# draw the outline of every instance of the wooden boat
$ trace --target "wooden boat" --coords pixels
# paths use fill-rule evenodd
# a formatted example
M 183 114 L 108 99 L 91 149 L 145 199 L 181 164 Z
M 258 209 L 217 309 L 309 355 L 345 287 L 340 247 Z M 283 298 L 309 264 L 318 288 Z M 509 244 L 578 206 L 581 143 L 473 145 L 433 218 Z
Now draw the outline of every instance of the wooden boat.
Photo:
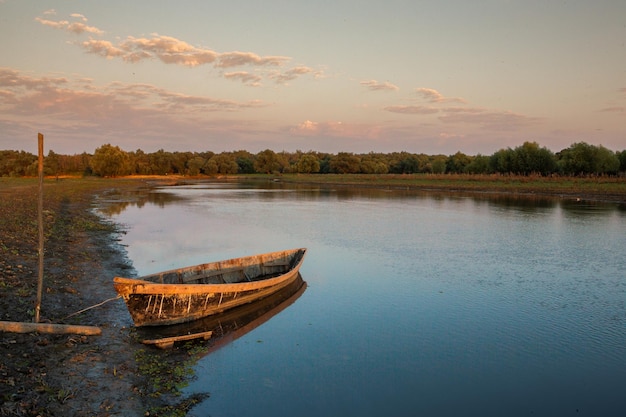
M 306 248 L 300 248 L 208 263 L 166 271 L 135 278 L 114 277 L 114 287 L 118 294 L 122 296 L 135 325 L 142 326 L 168 325 L 192 321 L 228 310 L 235 307 L 255 301 L 273 294 L 291 283 L 299 276 L 299 270 L 306 253 Z

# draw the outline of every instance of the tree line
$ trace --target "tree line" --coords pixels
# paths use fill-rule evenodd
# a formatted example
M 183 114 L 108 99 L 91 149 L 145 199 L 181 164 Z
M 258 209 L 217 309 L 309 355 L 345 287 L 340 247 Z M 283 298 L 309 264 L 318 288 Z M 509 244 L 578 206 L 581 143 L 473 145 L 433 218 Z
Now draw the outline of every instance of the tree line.
M 110 144 L 101 145 L 93 154 L 62 155 L 50 150 L 44 161 L 45 175 L 74 175 L 112 177 L 131 175 L 168 175 L 173 174 L 195 176 L 201 175 L 309 173 L 332 174 L 407 174 L 422 173 L 443 174 L 447 173 L 537 175 L 589 176 L 596 175 L 626 175 L 626 151 L 612 151 L 604 147 L 581 142 L 575 143 L 559 152 L 555 153 L 535 142 L 526 142 L 518 147 L 502 149 L 491 155 L 467 155 L 459 151 L 453 155 L 431 155 L 403 152 L 358 154 L 347 152 L 340 152 L 336 154 L 317 152 L 275 152 L 269 149 L 253 154 L 244 150 L 218 153 L 210 152 L 169 152 L 162 149 L 152 153 L 146 153 L 140 149 L 129 152 Z M 37 156 L 24 151 L 0 150 L 0 176 L 37 176 Z

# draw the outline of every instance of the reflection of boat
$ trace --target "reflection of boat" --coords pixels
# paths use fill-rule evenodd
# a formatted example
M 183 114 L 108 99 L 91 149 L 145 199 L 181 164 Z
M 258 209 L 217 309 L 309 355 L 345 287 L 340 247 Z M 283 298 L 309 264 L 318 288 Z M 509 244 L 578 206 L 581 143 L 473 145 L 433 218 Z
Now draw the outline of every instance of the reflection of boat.
M 136 279 L 114 277 L 114 288 L 125 300 L 127 307 L 136 326 L 167 325 L 192 321 L 218 313 L 268 296 L 283 288 L 295 280 L 307 249 L 301 248 L 220 261 L 172 270 L 144 276 Z
M 294 303 L 304 292 L 307 286 L 299 274 L 297 278 L 281 290 L 261 300 L 238 307 L 222 313 L 191 322 L 168 326 L 155 326 L 138 329 L 138 337 L 148 344 L 154 344 L 160 347 L 171 347 L 174 341 L 188 340 L 200 338 L 207 339 L 207 334 L 212 340 L 208 353 L 218 349 L 258 327 Z

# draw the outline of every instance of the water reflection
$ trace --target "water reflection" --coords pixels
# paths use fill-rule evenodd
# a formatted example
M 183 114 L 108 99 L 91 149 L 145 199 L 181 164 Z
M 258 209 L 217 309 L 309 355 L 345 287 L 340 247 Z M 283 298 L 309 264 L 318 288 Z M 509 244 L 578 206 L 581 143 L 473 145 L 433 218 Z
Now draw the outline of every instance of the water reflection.
M 236 199 L 248 199 L 252 193 L 262 201 L 269 202 L 284 198 L 284 193 L 290 193 L 290 198 L 300 201 L 316 201 L 320 199 L 339 202 L 360 199 L 381 200 L 403 200 L 428 199 L 435 202 L 444 203 L 456 202 L 461 203 L 469 199 L 479 206 L 486 205 L 500 210 L 532 213 L 558 209 L 578 215 L 613 215 L 617 213 L 622 216 L 626 216 L 626 204 L 590 201 L 573 198 L 530 194 L 505 194 L 429 191 L 392 188 L 352 188 L 343 186 L 321 185 L 308 185 L 266 181 L 202 180 L 185 182 L 164 186 L 156 186 L 151 189 L 112 191 L 101 196 L 98 202 L 102 212 L 108 216 L 120 215 L 126 208 L 134 206 L 140 208 L 148 204 L 163 208 L 167 205 L 186 202 L 189 198 L 197 199 L 200 191 L 207 200 L 214 197 Z
M 159 339 L 207 332 L 211 330 L 212 334 L 206 354 L 214 351 L 226 345 L 260 326 L 293 304 L 305 292 L 307 285 L 300 274 L 293 282 L 279 291 L 261 300 L 233 309 L 221 314 L 208 317 L 191 322 L 175 325 L 144 328 L 137 328 L 137 336 L 143 340 Z
M 563 210 L 576 216 L 584 215 L 585 216 L 610 215 L 618 214 L 622 216 L 626 216 L 626 204 L 615 204 L 581 200 L 569 199 L 571 200 L 563 200 L 560 205 Z
M 263 414 L 276 416 L 473 415 L 574 415 L 577 408 L 589 415 L 622 415 L 626 405 L 620 386 L 626 375 L 625 293 L 623 249 L 626 245 L 626 227 L 624 206 L 535 196 L 432 193 L 403 190 L 357 189 L 276 184 L 217 182 L 158 188 L 154 192 L 175 194 L 184 199 L 163 209 L 153 206 L 131 207 L 115 220 L 130 227 L 123 240 L 135 268 L 142 274 L 203 262 L 208 257 L 223 259 L 285 247 L 308 247 L 310 256 L 301 271 L 309 284 L 306 295 L 285 312 L 248 334 L 254 324 L 223 320 L 205 326 L 216 334 L 208 343 L 211 349 L 228 346 L 202 358 L 195 367 L 198 380 L 191 383 L 186 393 L 211 391 L 211 396 L 189 414 L 232 416 Z
M 185 197 L 177 194 L 162 191 L 158 188 L 152 189 L 126 190 L 118 190 L 110 191 L 102 195 L 98 199 L 99 210 L 104 214 L 108 216 L 113 216 L 118 215 L 129 207 L 136 207 L 141 208 L 148 204 L 151 204 L 162 208 L 169 204 L 177 203 L 185 200 Z

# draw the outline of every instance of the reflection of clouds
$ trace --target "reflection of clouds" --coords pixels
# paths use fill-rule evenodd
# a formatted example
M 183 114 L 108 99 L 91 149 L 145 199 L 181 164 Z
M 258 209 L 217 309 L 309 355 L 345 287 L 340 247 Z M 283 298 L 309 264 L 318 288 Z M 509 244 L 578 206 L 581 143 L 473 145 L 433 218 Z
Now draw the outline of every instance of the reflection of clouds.
M 226 227 L 222 230 L 214 225 L 209 228 L 203 218 L 184 206 L 176 205 L 168 206 L 167 212 L 157 205 L 130 205 L 121 213 L 113 218 L 114 221 L 127 225 L 126 233 L 121 238 L 122 242 L 126 247 L 127 253 L 139 275 L 175 268 L 180 266 L 198 264 L 207 261 L 207 255 L 224 244 L 215 234 L 227 232 Z
M 166 192 L 149 193 L 144 196 L 129 196 L 134 200 L 129 202 L 118 201 L 111 205 L 118 208 L 101 211 L 112 217 L 113 222 L 125 225 L 125 232 L 120 238 L 138 274 L 143 275 L 182 266 L 198 264 L 213 260 L 226 259 L 259 252 L 271 245 L 271 238 L 263 224 L 247 223 L 247 212 L 254 209 L 248 204 L 226 204 L 230 201 L 243 199 L 245 195 L 240 193 L 250 190 L 237 190 L 221 191 L 221 195 L 211 195 L 196 189 L 192 200 L 187 198 L 185 189 L 173 187 Z M 246 236 L 245 245 L 241 243 L 241 236 Z M 229 200 L 230 191 L 235 191 Z

